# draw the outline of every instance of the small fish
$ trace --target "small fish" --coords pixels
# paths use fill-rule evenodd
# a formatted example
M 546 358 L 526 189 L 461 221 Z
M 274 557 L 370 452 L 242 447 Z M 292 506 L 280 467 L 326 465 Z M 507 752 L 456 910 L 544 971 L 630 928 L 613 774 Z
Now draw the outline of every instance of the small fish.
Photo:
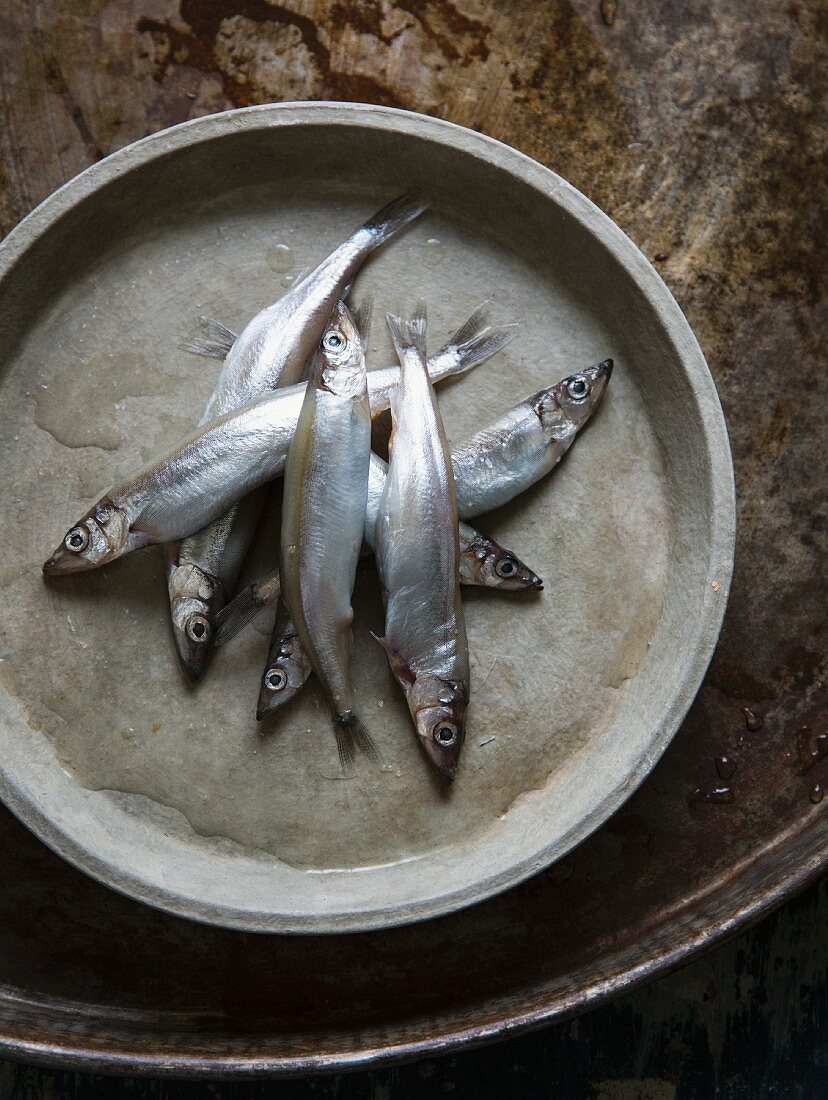
M 282 596 L 303 649 L 329 700 L 341 764 L 347 773 L 358 750 L 376 758 L 378 752 L 356 709 L 350 674 L 353 611 L 351 601 L 364 529 L 371 447 L 371 423 L 363 343 L 352 316 L 343 302 L 338 303 L 325 330 L 313 368 L 285 468 L 281 538 L 281 574 Z
M 274 391 L 197 429 L 173 448 L 109 490 L 69 531 L 43 567 L 45 575 L 59 575 L 94 569 L 142 547 L 179 540 L 198 532 L 227 512 L 239 500 L 282 473 L 305 394 L 305 383 Z M 511 330 L 490 328 L 479 310 L 429 364 L 436 381 L 463 372 L 483 361 L 511 340 Z M 369 404 L 374 417 L 387 409 L 399 378 L 399 367 L 390 367 L 367 372 Z
M 262 511 L 264 497 L 253 492 L 205 528 L 176 545 L 167 548 L 168 588 L 176 650 L 188 679 L 198 680 L 202 675 L 213 647 L 218 626 L 216 618 L 237 584 L 241 563 L 250 545 Z M 483 361 L 509 342 L 513 334 L 511 327 L 494 328 L 489 324 L 485 308 L 480 306 L 429 362 L 429 369 L 436 379 L 464 372 Z M 188 347 L 203 354 L 223 356 L 238 346 L 231 331 L 216 322 L 207 322 L 208 339 Z M 392 367 L 370 373 L 372 390 L 379 400 L 372 401 L 372 414 L 377 415 L 387 406 L 391 386 L 396 384 L 399 368 Z M 270 307 L 269 324 L 277 321 L 276 307 Z M 261 381 L 252 369 L 247 376 L 249 381 Z M 195 593 L 202 589 L 211 595 L 202 600 Z M 260 316 L 250 325 L 261 327 Z M 281 383 L 286 377 L 284 372 L 277 379 Z M 232 351 L 227 363 L 234 362 Z M 217 407 L 211 399 L 210 410 Z
M 558 464 L 602 400 L 613 370 L 613 360 L 607 359 L 527 398 L 452 452 L 458 512 L 461 518 L 474 517 L 502 506 L 547 474 Z
M 544 588 L 542 579 L 513 553 L 488 536 L 461 522 L 459 526 L 460 550 L 460 581 L 463 585 L 515 592 L 540 591 Z M 232 600 L 228 601 L 215 618 L 215 645 L 220 648 L 237 636 L 260 612 L 278 600 L 280 593 L 280 575 L 277 567 L 240 590 Z
M 543 589 L 543 580 L 510 550 L 464 522 L 459 522 L 460 557 L 459 568 L 460 581 L 463 585 L 492 588 L 503 591 L 539 591 Z M 240 590 L 215 616 L 215 646 L 220 647 L 226 644 L 251 622 L 259 613 L 278 599 L 281 591 L 279 571 L 277 567 Z M 364 552 L 372 551 L 376 519 L 387 467 L 384 461 L 372 453 L 369 480 L 369 499 L 364 536 Z
M 300 382 L 307 363 L 315 352 L 332 311 L 369 255 L 426 210 L 429 202 L 414 192 L 398 197 L 375 214 L 282 297 L 254 317 L 237 337 L 223 326 L 211 321 L 208 340 L 195 348 L 213 355 L 226 349 L 223 367 L 200 422 L 204 424 L 271 390 Z M 241 561 L 250 545 L 265 501 L 262 492 L 242 503 L 179 546 L 168 551 L 168 587 L 175 644 L 183 669 L 191 681 L 201 678 L 212 646 L 213 618 L 236 583 Z M 191 592 L 203 587 L 212 594 L 201 608 Z
M 470 681 L 468 646 L 460 594 L 458 521 L 451 461 L 437 401 L 426 367 L 425 350 L 426 319 L 422 308 L 410 323 L 389 315 L 388 323 L 401 365 L 400 385 L 391 402 L 393 429 L 389 467 L 378 510 L 375 538 L 376 559 L 386 607 L 384 646 L 393 672 L 405 694 L 421 746 L 440 776 L 450 784 L 454 779 L 464 738 Z
M 503 547 L 496 541 L 461 522 L 459 526 L 460 552 L 460 583 L 467 586 L 488 587 L 503 591 L 540 591 L 544 588 L 542 579 L 513 553 Z
M 310 663 L 283 602 L 280 600 L 278 606 L 266 667 L 262 677 L 256 713 L 257 720 L 261 721 L 298 694 L 311 673 Z
M 257 709 L 257 719 L 261 720 L 295 697 L 309 677 L 312 670 L 288 614 L 280 600 L 269 648 L 268 658 L 261 685 Z M 511 553 L 486 536 L 460 522 L 460 583 L 515 591 L 542 590 L 542 581 Z M 216 646 L 226 645 L 263 608 L 280 599 L 280 575 L 277 569 L 244 589 L 223 608 L 217 619 Z

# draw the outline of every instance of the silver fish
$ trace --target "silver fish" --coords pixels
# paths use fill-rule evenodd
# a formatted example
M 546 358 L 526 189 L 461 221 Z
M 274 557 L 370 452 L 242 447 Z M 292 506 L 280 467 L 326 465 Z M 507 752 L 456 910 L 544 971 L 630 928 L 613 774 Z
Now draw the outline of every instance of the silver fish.
M 152 544 L 173 542 L 200 531 L 259 486 L 281 474 L 305 394 L 305 383 L 273 391 L 194 431 L 179 444 L 109 490 L 68 532 L 42 569 L 49 576 L 97 568 L 129 552 Z M 508 343 L 514 333 L 506 329 L 490 328 L 479 310 L 429 364 L 435 381 L 467 371 Z M 388 408 L 399 378 L 399 367 L 388 367 L 367 372 L 371 416 L 376 416 Z
M 405 694 L 421 745 L 442 779 L 453 782 L 464 737 L 470 682 L 468 646 L 460 593 L 458 521 L 451 459 L 434 390 L 425 365 L 425 316 L 421 310 L 410 323 L 389 315 L 388 323 L 401 365 L 400 387 L 392 400 L 393 431 L 389 465 L 378 513 L 375 537 L 376 560 L 386 606 L 384 645 L 393 673 Z
M 513 553 L 491 538 L 465 523 L 459 522 L 460 561 L 459 570 L 461 585 L 487 587 L 507 591 L 540 591 L 543 587 L 543 580 Z M 237 635 L 259 612 L 277 600 L 280 594 L 279 570 L 276 568 L 240 590 L 234 598 L 227 603 L 215 617 L 215 645 L 221 647 Z M 379 505 L 386 477 L 387 465 L 380 457 L 372 452 L 369 479 L 369 492 L 364 535 L 364 551 L 373 551 L 374 533 Z
M 215 638 L 216 616 L 235 589 L 242 561 L 250 545 L 262 511 L 264 498 L 261 493 L 253 493 L 205 528 L 186 539 L 179 549 L 173 546 L 166 548 L 169 594 L 174 637 L 182 667 L 191 680 L 198 680 L 205 669 Z M 488 323 L 485 310 L 481 306 L 430 361 L 429 368 L 437 378 L 460 373 L 480 363 L 509 341 L 512 334 L 509 328 L 493 329 Z M 228 339 L 232 343 L 222 376 L 232 362 L 250 363 L 248 332 L 253 325 L 258 331 L 262 324 L 260 314 L 233 344 L 231 331 L 213 322 L 209 325 L 211 339 L 189 347 L 209 354 L 227 347 Z M 388 384 L 382 378 L 397 377 L 397 367 L 372 372 L 372 386 L 375 391 Z M 274 324 L 280 315 L 273 312 L 282 305 L 283 299 L 267 313 Z M 236 350 L 241 341 L 249 353 L 238 361 Z M 261 377 L 251 369 L 246 374 L 248 382 L 261 382 Z M 196 594 L 202 591 L 208 594 L 203 600 Z M 262 350 L 269 349 L 270 343 L 263 343 Z M 284 370 L 278 380 L 287 378 Z M 386 400 L 377 411 L 388 406 Z M 331 257 L 322 267 L 330 264 Z
M 376 757 L 377 751 L 356 710 L 350 675 L 353 612 L 351 601 L 364 529 L 371 447 L 371 422 L 363 348 L 360 334 L 346 306 L 338 302 L 323 336 L 288 456 L 284 481 L 281 538 L 281 594 L 310 664 L 322 684 L 329 701 L 341 764 L 347 772 L 358 749 Z
M 310 663 L 283 602 L 279 600 L 276 618 L 269 648 L 267 664 L 261 682 L 256 714 L 257 720 L 261 721 L 298 694 L 312 671 Z
M 458 510 L 469 519 L 503 505 L 536 482 L 558 464 L 602 400 L 614 367 L 610 359 L 577 373 L 529 397 L 452 452 Z M 461 521 L 459 527 L 461 583 L 505 588 L 540 589 L 543 582 L 511 553 Z M 216 644 L 223 645 L 237 634 L 261 609 L 278 596 L 278 570 L 245 589 L 224 608 L 219 618 Z M 369 547 L 384 482 L 385 464 L 376 455 L 372 457 L 365 539 Z M 288 695 L 271 696 L 268 713 L 297 694 L 297 687 Z M 292 650 L 292 683 L 298 683 L 296 643 Z
M 318 344 L 336 301 L 343 297 L 368 255 L 426 210 L 429 202 L 411 192 L 392 201 L 356 231 L 278 301 L 255 316 L 232 343 L 200 423 L 205 424 L 272 389 L 298 383 Z M 240 564 L 254 534 L 265 499 L 259 493 L 250 501 L 240 504 L 187 541 L 176 554 L 175 547 L 167 551 L 168 585 L 174 639 L 184 672 L 192 681 L 200 678 L 211 650 L 212 619 L 236 584 Z M 197 592 L 203 589 L 211 594 L 199 608 Z M 218 337 L 233 336 L 228 330 L 219 328 Z
M 489 426 L 452 452 L 458 512 L 461 518 L 475 517 L 502 506 L 547 474 L 558 464 L 600 403 L 612 373 L 614 361 L 607 359 L 527 398 Z
M 295 697 L 311 674 L 312 670 L 290 619 L 280 601 L 270 643 L 267 662 L 261 685 L 257 708 L 257 719 L 261 720 Z M 485 586 L 514 591 L 542 590 L 542 581 L 515 556 L 496 542 L 460 522 L 460 584 Z M 227 643 L 265 607 L 280 599 L 280 573 L 277 569 L 245 588 L 223 608 L 216 620 L 216 645 L 221 646 Z

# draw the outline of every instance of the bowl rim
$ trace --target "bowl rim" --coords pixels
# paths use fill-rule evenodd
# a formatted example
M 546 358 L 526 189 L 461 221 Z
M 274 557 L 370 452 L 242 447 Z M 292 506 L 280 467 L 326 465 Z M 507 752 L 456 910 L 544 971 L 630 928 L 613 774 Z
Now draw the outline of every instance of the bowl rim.
M 726 424 L 716 388 L 700 346 L 677 302 L 655 269 L 625 233 L 587 197 L 548 168 L 503 142 L 444 120 L 395 108 L 356 103 L 301 101 L 239 108 L 190 120 L 137 140 L 87 168 L 45 199 L 0 242 L 0 289 L 22 256 L 65 215 L 113 181 L 158 159 L 226 136 L 297 125 L 358 127 L 397 133 L 451 147 L 492 164 L 536 190 L 560 208 L 603 247 L 652 308 L 680 363 L 699 416 L 709 468 L 707 474 L 710 503 L 707 575 L 709 580 L 679 677 L 646 752 L 633 771 L 614 785 L 599 805 L 566 834 L 501 871 L 473 883 L 391 909 L 383 905 L 330 914 L 272 916 L 251 908 L 213 903 L 178 892 L 95 852 L 44 813 L 33 794 L 0 764 L 0 796 L 11 811 L 44 843 L 73 865 L 118 892 L 175 915 L 232 929 L 273 933 L 321 934 L 377 930 L 426 920 L 475 904 L 513 887 L 576 846 L 602 825 L 638 788 L 671 742 L 700 686 L 718 640 L 732 577 L 736 523 L 734 474 Z

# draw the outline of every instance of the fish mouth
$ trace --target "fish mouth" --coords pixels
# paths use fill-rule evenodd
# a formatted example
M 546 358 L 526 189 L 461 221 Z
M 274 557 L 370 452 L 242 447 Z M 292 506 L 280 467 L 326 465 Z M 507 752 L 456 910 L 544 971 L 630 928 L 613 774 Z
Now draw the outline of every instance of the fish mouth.
M 282 692 L 273 692 L 262 686 L 259 696 L 256 713 L 256 719 L 260 722 L 267 718 L 276 711 L 296 694 L 296 689 L 288 684 Z
M 96 563 L 90 561 L 81 555 L 69 552 L 64 547 L 58 547 L 42 566 L 42 571 L 45 576 L 57 576 L 80 572 L 89 571 L 95 568 Z
M 457 751 L 448 750 L 437 744 L 432 738 L 420 736 L 420 742 L 431 764 L 444 782 L 448 785 L 453 784 L 456 775 L 458 764 L 458 758 Z
M 600 389 L 599 396 L 603 396 L 603 392 L 610 380 L 614 369 L 614 362 L 612 358 L 608 358 L 597 364 L 589 371 L 584 373 L 592 373 L 594 382 L 599 385 Z
M 205 671 L 214 647 L 215 630 L 213 626 L 203 640 L 192 639 L 185 630 L 174 624 L 173 635 L 178 659 L 183 672 L 189 681 L 194 683 L 200 680 Z

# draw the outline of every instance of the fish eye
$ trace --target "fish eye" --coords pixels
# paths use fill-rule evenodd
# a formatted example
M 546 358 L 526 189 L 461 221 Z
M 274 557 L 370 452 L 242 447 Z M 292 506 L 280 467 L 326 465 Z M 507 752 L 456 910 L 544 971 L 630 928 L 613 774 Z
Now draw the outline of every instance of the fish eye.
M 276 692 L 282 690 L 287 686 L 288 678 L 284 670 L 276 666 L 267 670 L 264 677 L 264 683 L 268 690 Z
M 433 737 L 436 742 L 443 746 L 451 746 L 456 742 L 458 734 L 457 728 L 452 722 L 440 722 L 434 728 L 433 733 Z
M 64 539 L 64 547 L 68 550 L 75 553 L 81 553 L 89 546 L 89 533 L 86 527 L 82 526 L 78 526 L 71 529 L 66 535 Z
M 202 615 L 196 614 L 190 616 L 186 624 L 186 634 L 192 640 L 199 643 L 204 643 L 210 639 L 212 632 L 212 627 L 208 619 Z
M 332 329 L 325 333 L 322 343 L 323 348 L 327 351 L 334 352 L 341 350 L 346 345 L 346 340 L 343 334 L 337 329 Z
M 497 575 L 503 578 L 509 577 L 513 575 L 517 572 L 517 566 L 515 560 L 508 556 L 506 556 L 497 562 L 495 569 Z
M 590 385 L 588 379 L 582 375 L 576 375 L 569 379 L 566 386 L 568 395 L 573 401 L 580 402 L 586 399 L 590 391 Z

